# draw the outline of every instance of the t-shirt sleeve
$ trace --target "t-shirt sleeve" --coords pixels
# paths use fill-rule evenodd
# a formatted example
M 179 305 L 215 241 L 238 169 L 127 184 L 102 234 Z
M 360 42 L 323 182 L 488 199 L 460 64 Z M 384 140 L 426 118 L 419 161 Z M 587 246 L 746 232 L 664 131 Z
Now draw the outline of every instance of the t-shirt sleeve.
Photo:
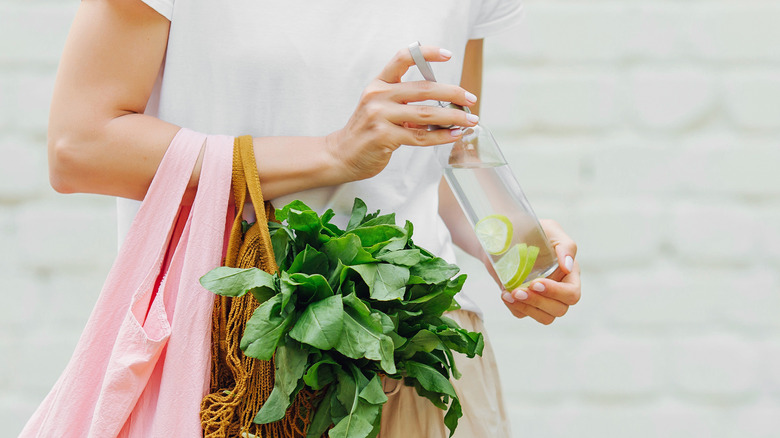
M 469 39 L 481 39 L 499 33 L 520 23 L 523 16 L 523 6 L 521 0 L 477 0 L 477 6 L 474 12 Z
M 170 21 L 172 16 L 174 4 L 174 0 L 141 0 L 160 14 L 162 15 Z

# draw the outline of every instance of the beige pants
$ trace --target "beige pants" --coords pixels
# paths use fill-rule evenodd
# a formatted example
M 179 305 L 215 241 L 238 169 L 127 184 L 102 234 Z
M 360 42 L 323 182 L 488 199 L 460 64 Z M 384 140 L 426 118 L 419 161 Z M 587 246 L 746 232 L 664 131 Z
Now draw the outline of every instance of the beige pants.
M 471 358 L 455 353 L 455 361 L 458 369 L 462 374 L 461 379 L 452 381 L 463 408 L 463 415 L 459 422 L 454 438 L 509 438 L 511 434 L 503 398 L 495 357 L 487 336 L 485 336 L 485 346 L 482 357 Z M 443 422 L 445 411 L 438 409 L 428 399 L 418 396 L 414 388 L 406 386 L 400 381 L 386 379 L 385 390 L 389 399 L 385 405 L 382 413 L 380 438 L 448 438 L 448 431 Z M 446 314 L 467 330 L 485 332 L 481 318 L 473 312 L 459 310 Z

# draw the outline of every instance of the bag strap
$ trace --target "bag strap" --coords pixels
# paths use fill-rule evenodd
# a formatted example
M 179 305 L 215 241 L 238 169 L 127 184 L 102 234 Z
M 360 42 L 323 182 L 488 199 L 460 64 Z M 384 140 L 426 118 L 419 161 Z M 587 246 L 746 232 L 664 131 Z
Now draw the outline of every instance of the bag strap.
M 258 223 L 265 224 L 269 221 L 265 213 L 264 200 L 259 179 L 254 152 L 253 144 L 251 136 L 243 136 L 238 138 L 239 144 L 239 148 L 247 186 L 255 211 Z M 273 250 L 269 238 L 267 249 Z
M 253 144 L 251 136 L 243 136 L 235 138 L 233 161 L 233 192 L 237 210 L 229 238 L 225 266 L 237 266 L 241 246 L 244 240 L 242 224 L 247 192 L 248 191 L 254 210 L 258 229 L 253 233 L 259 233 L 259 253 L 264 254 L 274 254 L 269 232 L 267 225 L 268 219 L 267 210 L 272 211 L 270 204 L 264 201 L 256 165 Z M 271 273 L 277 272 L 278 268 L 273 257 L 264 257 L 267 270 Z
M 210 392 L 202 401 L 201 420 L 205 438 L 223 438 L 247 435 L 267 438 L 271 437 L 288 438 L 305 436 L 313 409 L 312 395 L 303 389 L 293 402 L 284 419 L 274 423 L 258 425 L 253 423 L 253 417 L 270 395 L 274 386 L 274 362 L 257 360 L 244 355 L 239 347 L 245 327 L 258 305 L 251 293 L 237 298 L 220 296 L 216 298 L 212 321 L 212 368 Z M 251 135 L 235 138 L 233 161 L 233 193 L 236 206 L 236 215 L 231 230 L 225 262 L 226 266 L 242 268 L 257 267 L 271 273 L 278 270 L 267 224 L 269 218 L 273 219 L 273 211 L 269 202 L 264 202 L 256 166 Z M 257 221 L 244 234 L 242 222 L 248 192 L 256 214 Z
M 183 128 L 177 132 L 165 153 L 152 181 L 145 197 L 132 223 L 120 253 L 130 252 L 146 259 L 153 265 L 162 255 L 166 249 L 165 245 L 179 211 L 181 202 L 201 151 L 205 145 L 206 135 Z M 148 266 L 138 260 L 135 266 Z M 148 251 L 148 248 L 157 248 L 158 252 Z

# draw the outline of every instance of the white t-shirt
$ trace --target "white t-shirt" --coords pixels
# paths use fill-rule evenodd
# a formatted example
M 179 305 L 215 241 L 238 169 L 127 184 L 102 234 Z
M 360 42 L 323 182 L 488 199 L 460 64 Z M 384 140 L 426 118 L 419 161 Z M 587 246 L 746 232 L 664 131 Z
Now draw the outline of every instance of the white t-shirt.
M 363 1 L 347 0 L 266 2 L 259 0 L 142 0 L 172 22 L 162 75 L 145 111 L 173 124 L 209 134 L 268 136 L 323 136 L 343 127 L 351 115 L 365 86 L 377 75 L 397 51 L 416 41 L 445 48 L 454 53 L 450 62 L 432 64 L 439 83 L 459 84 L 466 41 L 483 38 L 518 23 L 522 14 L 520 0 L 429 0 Z M 414 242 L 452 263 L 456 262 L 450 235 L 438 213 L 438 185 L 442 174 L 433 148 L 403 146 L 394 153 L 387 167 L 374 178 L 331 187 L 309 190 L 273 200 L 277 208 L 297 198 L 321 213 L 330 207 L 337 215 L 333 222 L 345 226 L 355 196 L 364 200 L 370 211 L 395 212 L 400 224 L 409 219 L 414 225 Z M 119 199 L 119 231 L 121 241 L 140 203 Z M 464 309 L 480 312 L 468 292 L 479 287 L 467 281 L 459 301 Z M 412 68 L 403 80 L 423 80 L 416 68 Z

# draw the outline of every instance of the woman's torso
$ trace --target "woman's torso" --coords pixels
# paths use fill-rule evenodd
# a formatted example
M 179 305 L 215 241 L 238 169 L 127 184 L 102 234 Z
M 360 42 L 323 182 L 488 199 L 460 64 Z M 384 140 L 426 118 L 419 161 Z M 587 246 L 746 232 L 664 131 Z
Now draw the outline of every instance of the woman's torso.
M 376 2 L 356 2 L 352 0 L 266 2 L 255 0 L 220 2 L 209 0 L 176 0 L 171 13 L 171 27 L 163 73 L 146 111 L 176 125 L 211 134 L 270 136 L 323 136 L 343 127 L 353 111 L 364 88 L 381 70 L 397 51 L 416 41 L 449 49 L 454 54 L 450 61 L 433 65 L 437 79 L 445 83 L 459 84 L 465 46 L 480 18 L 485 18 L 484 3 L 478 0 L 443 0 Z M 438 214 L 438 185 L 442 174 L 433 148 L 401 146 L 381 173 L 370 179 L 297 193 L 273 200 L 276 207 L 298 198 L 319 212 L 332 208 L 336 214 L 335 223 L 345 225 L 354 199 L 361 197 L 372 211 L 395 212 L 399 223 L 409 219 L 415 226 L 415 243 L 454 263 L 454 252 L 448 231 Z M 120 200 L 120 232 L 132 221 L 133 206 Z M 423 80 L 416 68 L 412 68 L 403 80 Z M 466 300 L 466 307 L 476 308 Z

